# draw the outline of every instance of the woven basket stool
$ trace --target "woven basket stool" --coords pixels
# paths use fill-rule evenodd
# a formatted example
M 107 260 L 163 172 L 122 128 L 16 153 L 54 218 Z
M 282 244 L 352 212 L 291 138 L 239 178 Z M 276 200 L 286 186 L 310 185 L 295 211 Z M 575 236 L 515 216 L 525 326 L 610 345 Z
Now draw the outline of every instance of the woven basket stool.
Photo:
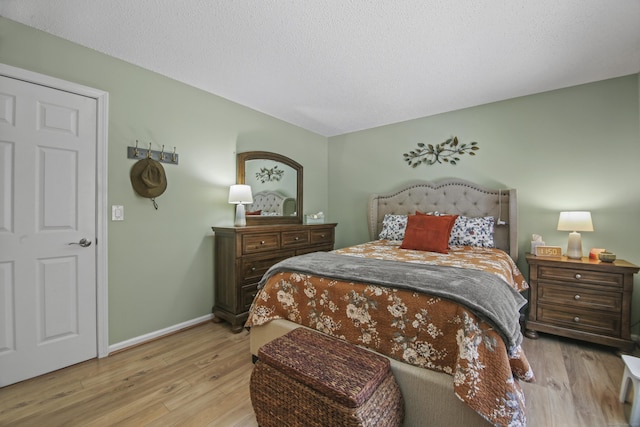
M 404 416 L 404 403 L 399 387 L 390 369 L 389 359 L 334 338 L 303 328 L 297 328 L 261 347 L 250 380 L 250 394 L 257 421 L 261 427 L 304 426 L 401 426 Z

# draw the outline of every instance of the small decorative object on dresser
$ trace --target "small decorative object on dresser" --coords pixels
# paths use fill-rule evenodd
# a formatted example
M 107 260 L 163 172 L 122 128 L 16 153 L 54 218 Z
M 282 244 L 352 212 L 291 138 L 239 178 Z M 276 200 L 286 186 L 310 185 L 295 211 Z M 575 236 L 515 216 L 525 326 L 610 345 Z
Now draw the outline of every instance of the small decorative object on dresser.
M 274 264 L 287 258 L 312 252 L 333 250 L 336 223 L 313 225 L 291 224 L 237 227 L 211 227 L 215 233 L 214 260 L 215 267 L 214 276 L 214 322 L 225 320 L 232 324 L 232 332 L 240 332 L 248 316 L 248 311 L 257 292 L 257 285 L 265 272 Z
M 538 338 L 538 331 L 615 347 L 625 351 L 632 351 L 634 344 L 630 337 L 630 316 L 633 286 L 633 275 L 639 271 L 640 267 L 620 259 L 613 262 L 603 262 L 585 257 L 579 259 L 561 258 L 545 258 L 527 254 L 526 259 L 529 265 L 530 300 L 525 335 L 530 338 Z

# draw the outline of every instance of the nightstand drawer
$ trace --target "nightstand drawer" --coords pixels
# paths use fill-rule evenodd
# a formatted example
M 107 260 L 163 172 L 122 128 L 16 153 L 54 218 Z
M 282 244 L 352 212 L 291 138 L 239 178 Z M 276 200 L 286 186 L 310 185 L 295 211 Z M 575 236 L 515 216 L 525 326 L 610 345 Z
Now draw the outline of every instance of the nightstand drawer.
M 540 304 L 537 309 L 537 317 L 538 321 L 566 328 L 610 336 L 620 336 L 620 315 L 594 311 L 565 308 L 558 308 Z
M 287 247 L 305 245 L 309 244 L 309 235 L 308 231 L 302 231 L 282 232 L 282 246 Z
M 601 292 L 590 289 L 571 285 L 554 285 L 538 282 L 538 302 L 542 304 L 544 303 L 562 305 L 568 307 L 574 307 L 586 309 L 603 310 L 619 313 L 622 307 L 622 294 L 614 292 Z
M 329 243 L 333 244 L 334 240 L 334 228 L 329 229 L 311 230 L 311 244 L 316 244 Z
M 602 286 L 609 286 L 622 288 L 625 277 L 621 274 L 577 269 L 542 266 L 538 266 L 538 281 L 543 279 L 567 282 L 591 284 Z
M 271 234 L 252 234 L 244 235 L 242 239 L 242 254 L 248 254 L 276 250 L 280 249 L 280 233 L 273 233 Z

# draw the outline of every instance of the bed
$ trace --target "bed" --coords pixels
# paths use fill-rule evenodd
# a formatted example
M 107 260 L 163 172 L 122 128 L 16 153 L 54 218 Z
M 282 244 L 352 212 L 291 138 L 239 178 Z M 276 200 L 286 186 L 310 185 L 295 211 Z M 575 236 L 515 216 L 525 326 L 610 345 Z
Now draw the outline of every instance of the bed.
M 275 191 L 260 191 L 253 195 L 253 203 L 245 206 L 247 216 L 248 215 L 273 216 L 291 216 L 296 214 L 296 202 L 295 198 L 287 197 Z
M 517 257 L 517 203 L 515 190 L 492 190 L 460 179 L 448 179 L 435 182 L 417 182 L 409 184 L 391 193 L 370 196 L 368 218 L 371 242 L 322 254 L 292 258 L 277 266 L 262 279 L 264 285 L 256 296 L 246 325 L 250 330 L 251 353 L 255 356 L 261 345 L 297 327 L 306 327 L 341 338 L 389 357 L 405 400 L 405 426 L 442 425 L 485 426 L 489 424 L 518 426 L 526 423 L 523 394 L 518 381 L 534 381 L 533 373 L 520 346 L 519 309 L 525 304 L 519 292 L 529 287 L 515 265 Z M 396 234 L 402 227 L 394 224 L 404 217 L 409 221 L 449 222 L 458 221 L 464 225 L 487 222 L 491 216 L 493 231 L 489 237 L 471 227 L 455 227 L 447 237 L 457 235 L 459 240 L 443 253 L 402 247 L 404 240 Z M 452 289 L 438 285 L 427 290 L 417 289 L 402 276 L 416 276 L 422 284 L 432 274 L 459 286 Z M 489 304 L 469 300 L 457 300 L 467 292 L 491 295 Z M 406 225 L 407 239 L 413 227 Z M 444 214 L 460 216 L 447 219 Z M 493 296 L 494 291 L 505 295 Z

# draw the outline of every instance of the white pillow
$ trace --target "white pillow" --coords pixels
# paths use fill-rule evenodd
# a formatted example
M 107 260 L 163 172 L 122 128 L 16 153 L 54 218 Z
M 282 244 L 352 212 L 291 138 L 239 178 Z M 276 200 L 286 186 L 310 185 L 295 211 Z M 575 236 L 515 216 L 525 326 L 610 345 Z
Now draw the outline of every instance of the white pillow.
M 459 215 L 455 222 L 450 235 L 449 246 L 471 246 L 493 248 L 495 247 L 494 240 L 494 218 L 491 216 L 485 217 L 471 218 Z
M 385 214 L 383 221 L 383 226 L 382 230 L 379 235 L 379 239 L 394 240 L 403 240 L 406 227 L 407 223 L 407 215 L 403 215 Z

